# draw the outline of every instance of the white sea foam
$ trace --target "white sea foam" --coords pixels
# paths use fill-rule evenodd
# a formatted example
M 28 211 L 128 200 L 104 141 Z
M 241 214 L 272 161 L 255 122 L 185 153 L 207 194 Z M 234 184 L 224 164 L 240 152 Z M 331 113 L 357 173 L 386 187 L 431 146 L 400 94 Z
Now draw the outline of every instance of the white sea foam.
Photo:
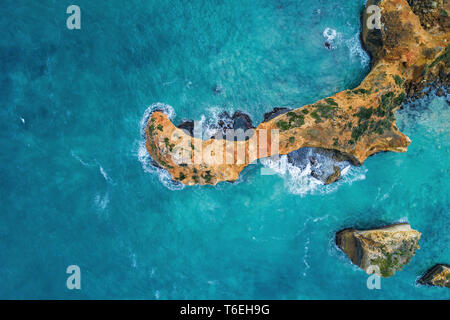
M 325 216 L 314 218 L 312 221 L 315 223 L 319 221 L 323 221 L 322 220 L 328 219 L 329 215 L 325 215 Z
M 145 146 L 145 139 L 144 141 L 140 141 L 138 149 L 138 158 L 145 172 L 147 172 L 152 174 L 156 174 L 158 177 L 160 182 L 167 188 L 171 190 L 180 190 L 184 188 L 184 184 L 178 182 L 173 180 L 167 170 L 157 167 L 152 164 L 152 159 L 148 153 Z
M 274 173 L 284 178 L 286 187 L 289 192 L 302 196 L 309 194 L 319 193 L 323 194 L 335 191 L 341 184 L 351 184 L 356 181 L 365 179 L 365 175 L 366 169 L 351 166 L 346 162 L 342 162 L 337 165 L 341 168 L 341 180 L 332 184 L 326 185 L 320 180 L 311 175 L 313 169 L 309 162 L 303 167 L 295 165 L 289 162 L 286 155 L 283 155 L 278 158 L 265 158 L 260 160 L 265 169 L 268 169 Z M 172 120 L 176 113 L 171 106 L 160 103 L 155 103 L 147 108 L 141 120 L 140 125 L 141 140 L 139 142 L 137 156 L 142 166 L 145 171 L 157 175 L 161 183 L 170 190 L 181 190 L 186 186 L 178 181 L 174 181 L 167 170 L 155 166 L 153 161 L 146 149 L 145 142 L 145 127 L 152 113 L 156 110 L 161 110 L 167 114 Z M 221 115 L 226 111 L 230 115 L 233 110 L 224 110 L 218 107 L 211 107 L 207 109 L 206 115 L 201 116 L 199 123 L 202 128 L 203 138 L 208 138 L 214 135 L 219 128 L 217 124 L 220 120 L 226 121 L 229 117 Z M 322 158 L 318 168 L 332 165 L 332 159 Z M 241 174 L 237 182 L 242 182 Z
M 230 109 L 225 109 L 217 106 L 213 106 L 206 109 L 206 114 L 201 115 L 201 117 L 198 123 L 202 129 L 202 134 L 204 139 L 208 139 L 215 135 L 218 130 L 222 130 L 218 124 L 221 120 L 222 121 L 227 124 L 230 120 L 227 114 L 231 117 L 234 111 Z
M 359 59 L 362 67 L 366 67 L 370 64 L 370 57 L 362 47 L 360 36 L 360 32 L 358 32 L 349 39 L 345 39 L 342 34 L 334 29 L 328 27 L 323 31 L 323 35 L 327 42 L 331 44 L 333 48 L 338 48 L 341 44 L 345 44 L 345 45 L 349 50 L 350 55 L 350 59 Z
M 321 181 L 311 176 L 311 165 L 308 163 L 304 169 L 297 167 L 292 164 L 288 162 L 288 159 L 286 155 L 282 155 L 276 160 L 269 158 L 261 159 L 261 163 L 272 170 L 277 174 L 285 179 L 285 184 L 289 192 L 303 196 L 317 189 L 320 185 L 324 185 Z
M 308 237 L 304 247 L 305 251 L 304 255 L 303 256 L 303 262 L 305 266 L 305 271 L 303 272 L 303 276 L 306 276 L 306 272 L 309 268 L 310 270 L 310 266 L 307 261 L 309 248 L 310 240 L 310 238 Z
M 145 110 L 142 118 L 140 122 L 140 133 L 145 139 L 145 131 L 146 125 L 149 119 L 154 111 L 159 110 L 163 111 L 172 121 L 176 114 L 172 106 L 162 103 L 157 102 L 151 105 Z
M 409 220 L 407 216 L 403 217 L 401 217 L 398 221 L 398 223 L 409 223 Z
M 331 41 L 335 39 L 337 34 L 336 30 L 327 27 L 323 32 L 323 36 L 328 40 L 326 41 Z
M 138 267 L 137 266 L 136 254 L 132 252 L 130 253 L 131 265 L 134 268 Z
M 360 39 L 360 33 L 358 32 L 351 38 L 345 41 L 346 45 L 350 51 L 350 58 L 359 58 L 362 66 L 365 67 L 369 65 L 370 59 L 368 55 L 364 50 L 362 47 Z
M 265 158 L 260 160 L 261 164 L 284 179 L 286 188 L 293 194 L 304 196 L 308 194 L 324 194 L 336 191 L 340 185 L 347 184 L 351 184 L 355 181 L 364 180 L 367 169 L 361 167 L 357 167 L 346 165 L 341 171 L 341 179 L 331 184 L 326 185 L 321 181 L 310 175 L 312 172 L 311 164 L 309 162 L 303 168 L 290 163 L 286 155 L 281 155 L 279 159 Z
M 107 182 L 112 182 L 111 178 L 108 175 L 104 169 L 100 164 L 99 167 L 100 172 L 104 178 Z
M 332 49 L 337 49 L 340 45 L 342 42 L 342 34 L 336 30 L 328 27 L 323 31 L 323 36 L 328 43 L 330 44 Z

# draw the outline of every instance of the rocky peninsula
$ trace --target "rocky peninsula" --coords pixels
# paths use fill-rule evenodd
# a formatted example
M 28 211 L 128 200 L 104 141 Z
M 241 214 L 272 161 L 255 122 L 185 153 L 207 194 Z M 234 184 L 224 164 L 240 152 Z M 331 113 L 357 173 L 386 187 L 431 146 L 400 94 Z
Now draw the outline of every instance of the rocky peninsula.
M 408 223 L 397 224 L 369 230 L 344 229 L 336 234 L 336 245 L 341 248 L 354 264 L 360 267 L 369 274 L 376 273 L 383 277 L 389 277 L 399 270 L 410 261 L 419 247 L 418 243 L 422 233 L 412 229 Z
M 187 185 L 204 184 L 214 185 L 221 181 L 235 181 L 245 167 L 260 158 L 276 155 L 284 155 L 305 147 L 318 148 L 330 150 L 348 159 L 356 165 L 360 165 L 371 155 L 383 151 L 406 152 L 411 140 L 397 129 L 394 113 L 406 98 L 418 94 L 424 86 L 439 79 L 444 83 L 448 83 L 448 72 L 450 48 L 447 43 L 450 39 L 447 26 L 429 15 L 415 15 L 408 2 L 415 8 L 416 0 L 369 0 L 366 6 L 375 5 L 381 9 L 381 29 L 369 28 L 366 21 L 370 18 L 365 9 L 362 18 L 362 37 L 363 45 L 373 58 L 371 71 L 358 87 L 340 92 L 312 104 L 290 110 L 279 110 L 255 128 L 247 130 L 245 139 L 225 139 L 219 138 L 204 140 L 188 130 L 175 126 L 167 115 L 160 111 L 154 111 L 148 121 L 146 129 L 146 148 L 157 165 L 167 170 L 173 179 Z M 438 2 L 439 20 L 445 11 L 443 2 Z M 340 173 L 336 170 L 331 180 L 325 179 L 329 184 L 338 178 Z M 389 231 L 380 231 L 380 235 L 387 236 Z M 410 235 L 417 231 L 399 231 Z M 393 268 L 387 268 L 385 274 L 389 275 Z

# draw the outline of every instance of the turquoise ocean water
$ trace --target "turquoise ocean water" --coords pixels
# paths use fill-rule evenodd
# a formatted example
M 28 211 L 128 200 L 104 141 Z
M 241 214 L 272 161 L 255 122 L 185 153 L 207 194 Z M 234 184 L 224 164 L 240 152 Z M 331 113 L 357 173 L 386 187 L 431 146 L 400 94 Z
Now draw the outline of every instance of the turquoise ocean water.
M 173 107 L 175 123 L 187 118 L 212 122 L 222 110 L 248 112 L 256 125 L 263 119 L 263 114 L 278 106 L 297 107 L 359 84 L 369 70 L 369 59 L 359 44 L 359 14 L 364 4 L 362 0 L 258 0 L 217 0 L 49 1 L 3 0 L 0 9 L 0 184 L 0 298 L 113 299 L 215 299 L 219 298 L 318 299 L 450 299 L 448 289 L 416 286 L 415 280 L 435 263 L 450 263 L 450 189 L 449 185 L 450 113 L 446 97 L 434 97 L 408 105 L 397 113 L 398 127 L 413 140 L 407 154 L 381 153 L 369 158 L 362 167 L 351 168 L 340 182 L 326 187 L 283 166 L 276 175 L 260 175 L 264 163 L 246 167 L 238 183 L 176 189 L 149 165 L 142 149 L 141 122 L 150 105 L 159 102 Z M 368 228 L 405 220 L 422 233 L 421 248 L 408 266 L 391 278 L 381 280 L 381 290 L 367 290 L 365 273 L 353 265 L 334 245 L 334 232 L 346 227 Z M 73 3 L 81 6 L 82 30 L 66 29 L 66 8 Z M 66 289 L 66 267 L 74 264 L 81 267 L 81 290 Z M 329 27 L 327 34 L 335 34 L 332 51 L 324 48 L 324 31 Z

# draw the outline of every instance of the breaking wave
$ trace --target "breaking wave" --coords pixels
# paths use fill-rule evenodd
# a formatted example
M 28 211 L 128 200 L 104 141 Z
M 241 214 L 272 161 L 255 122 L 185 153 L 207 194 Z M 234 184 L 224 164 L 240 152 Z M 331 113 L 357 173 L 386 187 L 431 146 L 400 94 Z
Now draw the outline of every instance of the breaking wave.
M 345 41 L 346 46 L 347 46 L 350 51 L 350 55 L 351 59 L 356 57 L 360 59 L 361 65 L 361 66 L 366 67 L 369 65 L 370 61 L 370 57 L 362 47 L 360 39 L 360 32 L 358 32 L 351 38 Z
M 351 184 L 356 181 L 364 180 L 367 169 L 353 166 L 347 161 L 337 161 L 322 155 L 313 150 L 315 148 L 303 148 L 303 152 L 307 157 L 314 156 L 319 160 L 319 164 L 314 166 L 308 161 L 302 164 L 289 162 L 288 156 L 283 155 L 276 159 L 272 158 L 264 158 L 259 160 L 263 167 L 270 170 L 264 174 L 276 174 L 283 177 L 287 190 L 293 194 L 304 196 L 308 194 L 324 194 L 336 191 L 341 184 Z M 168 171 L 155 165 L 155 163 L 147 151 L 146 147 L 145 128 L 148 121 L 154 111 L 159 110 L 168 115 L 172 121 L 175 116 L 175 111 L 171 106 L 160 103 L 155 103 L 146 109 L 140 123 L 140 131 L 141 137 L 138 148 L 138 158 L 144 170 L 149 173 L 157 175 L 160 182 L 167 188 L 171 190 L 179 190 L 184 189 L 185 185 L 177 181 L 173 180 Z M 206 115 L 201 115 L 200 119 L 197 123 L 201 126 L 203 137 L 207 139 L 214 135 L 221 127 L 217 124 L 221 121 L 228 121 L 231 110 L 224 110 L 218 107 L 212 107 L 207 109 Z M 326 186 L 323 181 L 312 175 L 318 168 L 324 172 L 329 171 L 334 166 L 338 166 L 341 171 L 341 178 L 337 181 Z M 242 182 L 241 175 L 237 181 L 237 183 Z
M 309 162 L 304 166 L 298 166 L 288 161 L 288 158 L 285 154 L 276 159 L 268 158 L 260 159 L 260 161 L 263 166 L 284 179 L 285 185 L 287 189 L 290 193 L 302 196 L 310 194 L 325 194 L 336 191 L 340 185 L 347 184 L 351 184 L 356 181 L 364 180 L 367 169 L 350 165 L 347 161 L 334 163 L 341 169 L 341 178 L 332 184 L 326 185 L 320 180 L 312 176 L 313 168 Z
M 348 39 L 345 39 L 342 34 L 343 33 L 338 32 L 334 29 L 327 27 L 323 32 L 323 36 L 326 40 L 331 46 L 333 48 L 339 48 L 343 44 L 348 48 L 350 55 L 351 60 L 356 58 L 359 59 L 362 67 L 368 67 L 370 62 L 370 58 L 366 51 L 363 49 L 360 38 L 360 32 L 358 32 Z

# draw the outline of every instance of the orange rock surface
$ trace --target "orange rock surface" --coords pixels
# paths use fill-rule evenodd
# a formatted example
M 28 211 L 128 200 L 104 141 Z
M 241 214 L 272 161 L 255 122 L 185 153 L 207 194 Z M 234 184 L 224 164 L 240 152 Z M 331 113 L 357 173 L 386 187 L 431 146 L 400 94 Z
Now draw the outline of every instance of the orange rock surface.
M 173 179 L 188 185 L 203 184 L 214 185 L 221 181 L 235 181 L 243 169 L 257 159 L 277 154 L 286 154 L 304 147 L 316 147 L 336 150 L 350 159 L 356 164 L 362 164 L 369 156 L 381 151 L 406 152 L 411 140 L 396 128 L 394 113 L 401 105 L 405 97 L 405 86 L 420 82 L 438 68 L 448 68 L 448 48 L 449 34 L 446 29 L 424 30 L 418 17 L 413 13 L 406 0 L 369 0 L 367 6 L 375 4 L 381 8 L 381 29 L 369 29 L 365 22 L 369 18 L 365 13 L 363 17 L 363 43 L 372 57 L 372 70 L 357 88 L 343 91 L 310 105 L 303 106 L 259 124 L 250 137 L 244 141 L 231 141 L 223 139 L 214 139 L 204 140 L 192 137 L 186 132 L 176 127 L 164 112 L 156 111 L 151 115 L 146 128 L 146 148 L 153 159 L 162 167 L 168 170 Z

